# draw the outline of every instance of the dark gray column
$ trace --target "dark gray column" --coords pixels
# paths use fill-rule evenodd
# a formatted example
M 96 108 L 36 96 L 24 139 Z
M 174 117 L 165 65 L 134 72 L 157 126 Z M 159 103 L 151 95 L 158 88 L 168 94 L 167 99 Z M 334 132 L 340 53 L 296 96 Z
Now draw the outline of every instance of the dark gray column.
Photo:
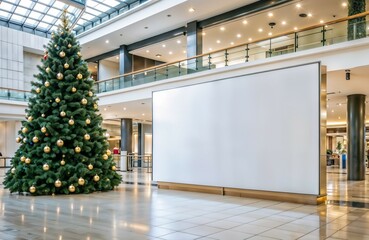
M 119 71 L 121 75 L 127 73 L 131 72 L 132 70 L 132 55 L 128 53 L 127 47 L 126 45 L 122 45 L 120 46 L 119 63 Z
M 365 180 L 365 100 L 366 96 L 361 94 L 354 94 L 347 97 L 347 118 L 348 158 L 348 169 L 347 180 Z
M 142 124 L 140 123 L 137 124 L 138 133 L 138 137 L 137 141 L 138 147 L 138 155 L 143 155 L 142 152 Z M 142 166 L 142 162 L 140 160 L 138 163 L 138 167 L 141 167 Z
M 132 119 L 128 119 L 124 118 L 125 119 L 121 119 L 121 151 L 127 151 L 127 154 L 132 153 Z
M 198 28 L 198 21 L 194 21 L 187 24 L 187 56 L 188 58 L 202 54 L 202 30 L 199 26 Z M 196 61 L 194 58 L 193 60 L 189 60 L 187 64 L 188 64 L 187 68 L 190 69 L 196 70 L 199 68 L 202 61 L 199 60 L 196 65 Z

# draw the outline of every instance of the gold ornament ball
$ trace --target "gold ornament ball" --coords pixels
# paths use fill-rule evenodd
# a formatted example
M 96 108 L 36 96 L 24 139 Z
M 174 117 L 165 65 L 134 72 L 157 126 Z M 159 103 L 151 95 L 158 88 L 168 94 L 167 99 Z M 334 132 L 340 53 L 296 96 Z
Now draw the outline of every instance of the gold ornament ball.
M 26 164 L 30 164 L 31 163 L 31 159 L 30 158 L 26 158 L 25 161 Z
M 91 122 L 91 120 L 90 119 L 86 119 L 86 124 L 90 124 Z
M 57 75 L 57 79 L 60 80 L 62 80 L 64 76 L 63 75 L 63 74 L 59 72 Z
M 27 159 L 25 158 L 27 157 L 23 156 L 20 158 L 21 162 L 23 162 Z
M 71 119 L 68 121 L 69 125 L 74 125 L 74 121 L 75 120 Z
M 91 98 L 93 96 L 93 92 L 91 91 L 89 91 L 88 94 Z
M 41 90 L 40 88 L 36 88 L 35 92 L 36 90 L 36 94 L 37 92 L 38 94 L 42 91 Z
M 57 186 L 57 188 L 61 187 L 62 183 L 59 179 L 57 180 L 56 180 L 54 184 L 56 188 Z
M 58 96 L 55 100 L 56 103 L 59 103 L 61 100 Z
M 49 166 L 46 162 L 43 166 L 43 170 L 46 171 L 50 170 L 49 169 Z
M 72 185 L 70 185 L 68 189 L 69 189 L 70 192 L 75 192 L 75 187 Z
M 104 160 L 108 160 L 108 155 L 107 154 L 103 154 L 103 158 Z
M 28 129 L 29 128 L 26 127 L 22 128 L 22 132 L 25 133 L 29 132 L 28 131 Z
M 116 171 L 116 166 L 113 165 L 111 169 L 114 171 Z
M 93 165 L 91 164 L 89 164 L 88 167 L 89 170 L 92 170 L 93 169 Z
M 81 53 L 79 52 L 77 52 L 77 54 L 80 58 L 81 57 Z
M 84 136 L 84 138 L 86 141 L 90 140 L 90 135 L 86 133 Z
M 83 78 L 83 75 L 80 73 L 77 74 L 77 79 L 79 79 L 79 80 Z
M 44 118 L 46 115 L 44 114 L 40 115 Z
M 95 102 L 94 107 L 94 109 L 98 109 L 98 106 Z
M 26 143 L 27 142 L 27 138 L 24 138 L 23 141 L 23 143 Z
M 111 156 L 111 151 L 108 149 L 106 152 L 107 155 L 110 156 Z
M 78 179 L 78 184 L 82 186 L 83 185 L 85 184 L 85 181 L 82 177 Z
M 63 167 L 65 165 L 65 161 L 63 160 L 62 159 L 60 163 Z
M 57 145 L 58 147 L 62 147 L 64 145 L 64 141 L 60 139 L 58 140 L 57 141 Z
M 29 189 L 30 194 L 31 193 L 35 193 L 36 192 L 36 188 L 33 186 L 32 185 Z
M 68 69 L 69 68 L 69 64 L 67 63 L 65 63 L 64 66 L 65 69 Z
M 78 145 L 76 148 L 75 146 L 75 151 L 76 153 L 80 153 L 81 151 L 81 149 Z
M 50 82 L 46 81 L 44 84 L 45 87 L 49 87 L 50 86 Z
M 12 168 L 11 171 L 12 174 L 15 174 L 16 169 L 14 168 Z
M 46 133 L 47 130 L 46 127 L 42 127 L 41 130 L 42 133 Z
M 97 182 L 101 179 L 100 178 L 98 175 L 95 175 L 93 178 L 94 181 Z
M 72 46 L 69 42 L 68 47 L 69 48 L 73 47 Z
M 55 44 L 54 47 L 57 48 L 57 44 Z
M 29 115 L 28 120 L 30 123 L 33 119 L 33 117 L 31 116 L 30 117 Z
M 62 50 L 59 54 L 60 57 L 63 58 L 65 57 L 65 52 L 63 51 Z
M 74 87 L 73 86 L 71 90 L 73 93 L 77 91 L 78 90 Z
M 17 143 L 20 143 L 21 142 L 21 138 L 19 137 L 17 137 L 16 140 Z
M 67 116 L 66 115 L 66 114 L 63 110 L 61 113 L 60 111 L 60 116 L 63 117 Z
M 49 153 L 51 150 L 49 146 L 45 146 L 44 148 L 44 152 L 47 153 Z
M 87 99 L 83 98 L 81 101 L 82 104 L 85 105 L 88 103 Z
M 35 144 L 36 143 L 40 141 L 39 140 L 37 136 L 34 136 L 32 140 Z
M 48 67 L 46 69 L 47 74 L 48 73 L 49 73 L 51 69 Z

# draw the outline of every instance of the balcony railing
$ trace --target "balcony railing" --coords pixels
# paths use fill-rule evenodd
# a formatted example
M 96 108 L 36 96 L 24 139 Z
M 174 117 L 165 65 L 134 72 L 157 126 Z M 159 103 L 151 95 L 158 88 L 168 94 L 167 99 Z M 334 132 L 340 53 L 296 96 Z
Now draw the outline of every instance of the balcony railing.
M 108 79 L 95 82 L 95 86 L 96 93 L 102 93 L 140 85 L 186 75 L 198 72 L 212 70 L 210 69 L 221 68 L 242 63 L 254 61 L 282 55 L 335 44 L 368 37 L 367 28 L 369 25 L 366 21 L 358 21 L 369 15 L 369 11 L 363 13 L 312 26 L 298 30 L 284 33 L 271 37 L 226 48 L 178 61 L 164 64 L 129 73 Z M 23 101 L 27 101 L 32 94 L 27 91 L 4 88 L 0 88 L 0 99 Z M 358 22 L 348 24 L 350 20 Z M 348 35 L 349 30 L 352 34 Z
M 299 30 L 283 33 L 272 37 L 260 39 L 256 41 L 250 42 L 204 54 L 178 61 L 160 65 L 142 70 L 129 73 L 108 79 L 96 82 L 95 88 L 97 93 L 102 93 L 144 84 L 186 75 L 198 72 L 244 63 L 286 54 L 335 44 L 361 38 L 368 37 L 366 27 L 367 23 L 364 21 L 349 24 L 349 20 L 355 19 L 359 20 L 368 15 L 369 11 L 359 14 L 325 23 L 312 26 Z M 351 29 L 352 35 L 348 37 L 348 29 Z M 360 30 L 364 29 L 365 33 Z

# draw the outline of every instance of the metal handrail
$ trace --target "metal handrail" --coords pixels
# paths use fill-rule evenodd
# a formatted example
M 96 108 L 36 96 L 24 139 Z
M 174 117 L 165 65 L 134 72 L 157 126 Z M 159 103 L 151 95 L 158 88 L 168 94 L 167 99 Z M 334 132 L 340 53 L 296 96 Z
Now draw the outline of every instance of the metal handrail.
M 127 170 L 130 171 L 134 169 L 134 168 L 141 169 L 147 169 L 147 172 L 152 172 L 152 155 L 142 155 L 132 154 L 128 154 L 127 157 L 128 163 Z

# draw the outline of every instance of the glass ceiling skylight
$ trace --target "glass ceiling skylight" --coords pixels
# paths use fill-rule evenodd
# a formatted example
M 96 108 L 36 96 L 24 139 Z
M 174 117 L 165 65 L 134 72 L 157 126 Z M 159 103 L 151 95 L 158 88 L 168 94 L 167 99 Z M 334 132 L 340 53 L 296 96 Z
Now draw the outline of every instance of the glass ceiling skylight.
M 0 25 L 9 27 L 28 32 L 34 33 L 40 35 L 48 36 L 52 31 L 56 29 L 63 10 L 67 9 L 71 23 L 74 24 L 74 29 L 77 34 L 96 26 L 145 2 L 150 0 L 0 0 Z M 76 4 L 72 2 L 86 2 L 85 6 Z

